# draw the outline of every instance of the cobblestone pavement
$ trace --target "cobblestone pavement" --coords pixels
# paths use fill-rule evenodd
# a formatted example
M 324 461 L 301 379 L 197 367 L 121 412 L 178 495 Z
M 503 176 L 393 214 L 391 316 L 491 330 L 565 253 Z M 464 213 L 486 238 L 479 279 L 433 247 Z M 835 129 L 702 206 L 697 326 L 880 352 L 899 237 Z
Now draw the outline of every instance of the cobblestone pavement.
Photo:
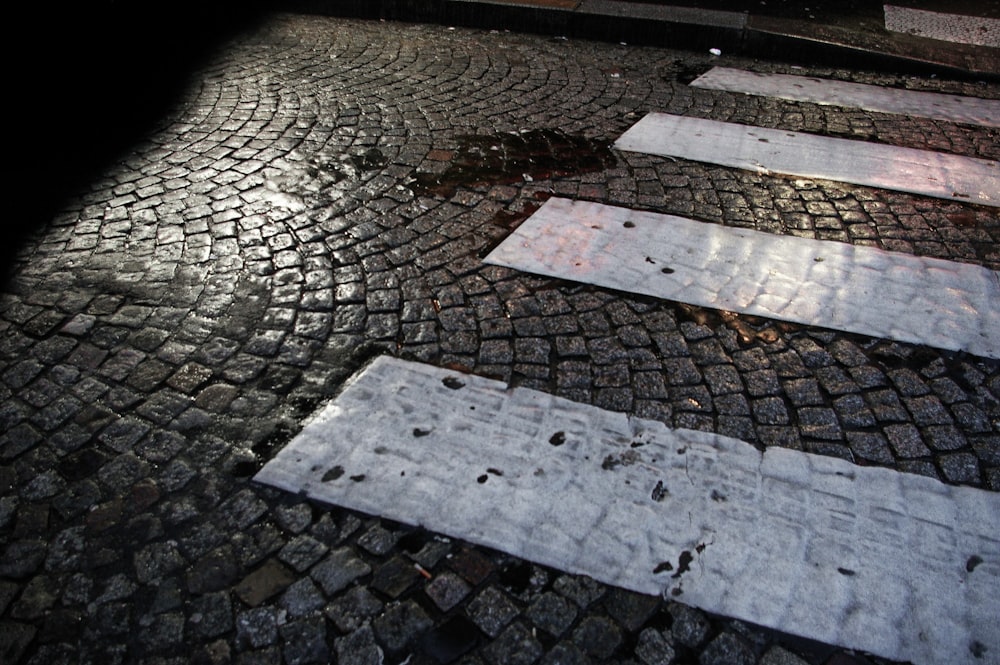
M 550 194 L 692 216 L 709 222 L 880 247 L 1000 268 L 1000 221 L 991 209 L 848 185 L 773 177 L 610 150 L 610 143 L 645 112 L 654 110 L 999 159 L 1000 136 L 993 130 L 688 88 L 684 83 L 710 64 L 709 55 L 471 30 L 281 15 L 219 49 L 157 129 L 103 173 L 25 247 L 0 303 L 0 656 L 4 663 L 436 663 L 864 663 L 864 658 L 703 613 L 678 603 L 628 593 L 418 530 L 320 505 L 252 483 L 249 478 L 355 370 L 373 355 L 390 354 L 458 368 L 668 423 L 940 478 L 944 482 L 1000 490 L 1000 366 L 976 357 L 693 308 L 484 266 L 479 257 Z M 809 74 L 997 98 L 998 86 L 805 68 Z

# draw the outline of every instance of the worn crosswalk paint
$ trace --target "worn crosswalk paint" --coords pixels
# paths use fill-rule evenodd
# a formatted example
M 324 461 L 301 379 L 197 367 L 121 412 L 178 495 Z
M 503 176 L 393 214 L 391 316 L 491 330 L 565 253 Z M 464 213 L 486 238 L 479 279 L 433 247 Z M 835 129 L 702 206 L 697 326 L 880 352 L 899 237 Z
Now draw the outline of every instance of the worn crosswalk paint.
M 987 99 L 938 93 L 899 89 L 796 75 L 759 73 L 724 67 L 715 67 L 690 83 L 694 87 L 743 93 L 782 99 L 863 109 L 873 111 L 923 117 L 953 122 L 993 127 L 1000 127 L 1000 100 Z
M 485 262 L 538 274 L 692 304 L 975 354 L 1000 359 L 1000 273 L 978 266 L 842 243 L 786 236 L 695 221 L 677 216 L 637 211 L 597 203 L 551 198 L 486 257 Z
M 748 443 L 704 432 L 682 430 L 491 380 L 382 356 L 351 380 L 255 478 L 258 482 L 504 551 L 524 559 L 642 593 L 655 594 L 804 637 L 914 663 L 982 663 L 975 654 L 1000 654 L 1000 637 L 993 622 L 1000 613 L 1000 494 L 943 484 L 933 479 L 780 448 L 760 452 Z
M 1000 19 L 978 16 L 954 14 L 885 4 L 884 9 L 885 26 L 887 30 L 945 41 L 1000 48 Z
M 1000 207 L 1000 162 L 935 152 L 730 123 L 651 112 L 623 134 L 613 146 L 621 150 L 682 158 L 761 172 L 801 176 L 884 188 L 940 198 Z

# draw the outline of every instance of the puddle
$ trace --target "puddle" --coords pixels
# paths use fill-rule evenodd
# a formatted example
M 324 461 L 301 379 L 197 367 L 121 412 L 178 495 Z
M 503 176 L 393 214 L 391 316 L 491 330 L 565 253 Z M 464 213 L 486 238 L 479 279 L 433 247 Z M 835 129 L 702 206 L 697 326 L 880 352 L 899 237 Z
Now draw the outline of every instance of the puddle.
M 460 146 L 455 151 L 434 151 L 438 155 L 450 154 L 450 163 L 442 173 L 418 172 L 410 185 L 417 194 L 449 198 L 460 188 L 517 183 L 599 171 L 613 166 L 617 163 L 608 141 L 597 140 L 549 129 L 541 129 L 517 133 L 503 133 L 492 135 L 468 135 L 459 137 Z

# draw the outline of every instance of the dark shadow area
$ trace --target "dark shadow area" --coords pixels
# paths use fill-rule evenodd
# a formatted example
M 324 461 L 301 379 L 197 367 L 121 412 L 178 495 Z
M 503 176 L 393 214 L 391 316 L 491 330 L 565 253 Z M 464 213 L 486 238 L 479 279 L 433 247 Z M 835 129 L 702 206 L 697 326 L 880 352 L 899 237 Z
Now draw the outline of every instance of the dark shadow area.
M 5 240 L 0 251 L 0 279 L 7 284 L 19 250 L 30 235 L 44 228 L 67 200 L 155 125 L 194 69 L 221 42 L 254 25 L 265 9 L 263 0 L 238 3 L 230 0 L 185 1 L 172 3 L 100 0 L 66 5 L 35 4 L 7 22 L 11 32 L 22 36 L 8 35 L 9 62 L 13 63 L 12 84 L 8 87 L 9 133 L 15 140 L 7 146 L 13 177 L 8 190 L 15 205 L 8 208 Z

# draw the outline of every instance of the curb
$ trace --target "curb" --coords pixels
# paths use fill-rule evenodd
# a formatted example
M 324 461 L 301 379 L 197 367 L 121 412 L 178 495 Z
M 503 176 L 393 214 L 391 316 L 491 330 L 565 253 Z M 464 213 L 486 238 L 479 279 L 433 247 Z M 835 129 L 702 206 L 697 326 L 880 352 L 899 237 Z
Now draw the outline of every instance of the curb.
M 935 58 L 900 48 L 880 49 L 848 44 L 832 39 L 806 36 L 815 26 L 798 22 L 783 22 L 784 26 L 741 12 L 731 12 L 603 0 L 582 0 L 571 8 L 533 5 L 496 0 L 300 0 L 291 4 L 290 11 L 344 17 L 430 23 L 481 29 L 511 30 L 565 37 L 694 50 L 717 48 L 726 53 L 831 66 L 845 66 L 909 74 L 938 75 L 954 78 L 1000 82 L 1000 53 L 993 54 L 994 49 L 979 49 L 987 54 L 979 58 Z M 888 37 L 889 44 L 900 40 Z

